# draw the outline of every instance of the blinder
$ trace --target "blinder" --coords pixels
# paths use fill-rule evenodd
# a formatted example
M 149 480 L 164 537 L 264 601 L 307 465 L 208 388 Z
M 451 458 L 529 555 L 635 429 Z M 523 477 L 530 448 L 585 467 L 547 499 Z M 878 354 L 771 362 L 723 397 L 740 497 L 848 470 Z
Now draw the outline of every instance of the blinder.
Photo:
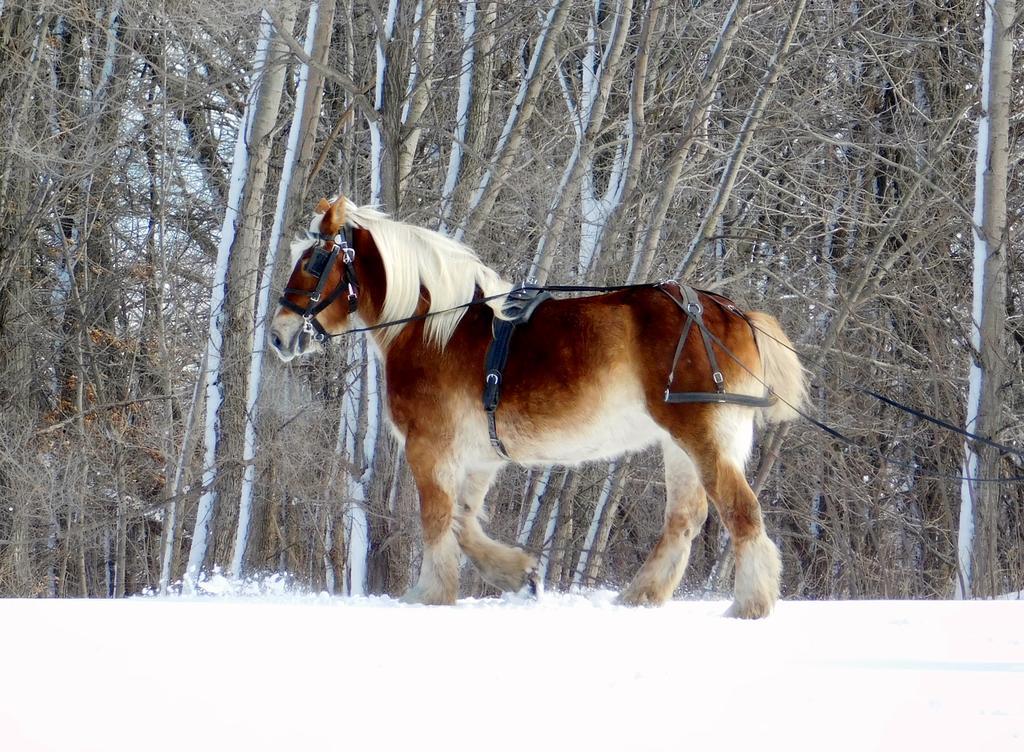
M 319 280 L 327 269 L 328 263 L 332 262 L 336 255 L 336 251 L 328 252 L 319 246 L 314 248 L 312 255 L 305 265 L 305 271 Z
M 281 306 L 300 315 L 303 320 L 303 331 L 312 336 L 316 341 L 323 342 L 330 336 L 315 317 L 347 291 L 350 315 L 357 311 L 359 287 L 354 266 L 355 251 L 348 241 L 347 235 L 349 228 L 345 228 L 334 236 L 317 233 L 308 233 L 316 242 L 302 270 L 317 280 L 317 287 L 312 291 L 286 287 L 278 301 Z M 331 272 L 340 255 L 344 267 L 343 278 L 336 288 L 324 298 L 323 291 Z M 308 305 L 304 308 L 286 299 L 289 294 L 308 296 Z

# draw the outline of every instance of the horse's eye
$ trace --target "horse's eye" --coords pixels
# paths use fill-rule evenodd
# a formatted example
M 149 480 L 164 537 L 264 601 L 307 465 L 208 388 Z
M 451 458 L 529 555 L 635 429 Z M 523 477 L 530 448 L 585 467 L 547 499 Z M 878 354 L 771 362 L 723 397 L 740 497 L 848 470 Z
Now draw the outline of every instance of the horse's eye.
M 319 249 L 315 249 L 306 264 L 305 271 L 316 278 L 320 278 L 323 274 L 330 256 L 326 251 Z

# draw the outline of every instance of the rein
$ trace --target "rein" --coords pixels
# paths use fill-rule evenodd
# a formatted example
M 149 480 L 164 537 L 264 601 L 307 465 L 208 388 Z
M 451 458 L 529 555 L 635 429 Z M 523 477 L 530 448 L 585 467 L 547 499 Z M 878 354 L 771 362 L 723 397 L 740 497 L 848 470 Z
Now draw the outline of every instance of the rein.
M 488 303 L 492 301 L 511 296 L 518 291 L 559 292 L 593 292 L 600 293 L 634 289 L 648 289 L 661 287 L 661 282 L 612 286 L 532 285 L 524 285 L 512 288 L 506 292 L 480 297 L 466 303 L 435 311 L 431 311 L 364 327 L 353 328 L 337 333 L 325 333 L 325 338 L 337 338 L 406 324 Z M 289 304 L 285 306 L 296 312 L 302 312 L 296 306 Z M 309 295 L 308 291 L 293 291 Z M 291 288 L 286 288 L 285 292 L 292 292 Z
M 866 452 L 892 465 L 908 471 L 918 478 L 932 480 L 942 480 L 967 481 L 985 483 L 1024 483 L 1024 476 L 1014 476 L 990 478 L 969 476 L 954 474 L 923 474 L 919 465 L 899 459 L 880 450 L 865 446 L 836 429 L 810 415 L 805 411 L 776 395 L 778 399 L 788 406 L 809 423 L 846 446 Z M 999 449 L 1009 455 L 1021 457 L 1024 453 L 1020 451 L 960 428 L 908 406 L 902 404 L 866 389 L 861 391 L 913 416 L 918 416 L 939 426 Z M 739 359 L 715 334 L 711 333 L 712 340 L 734 361 L 753 378 L 769 388 L 764 381 L 744 365 Z M 765 333 L 758 328 L 758 332 Z
M 666 281 L 608 286 L 567 285 L 523 285 L 502 293 L 481 297 L 459 305 L 332 334 L 327 332 L 315 317 L 334 302 L 347 290 L 350 314 L 357 311 L 359 286 L 354 266 L 355 251 L 345 235 L 351 230 L 347 226 L 335 236 L 309 233 L 317 242 L 304 270 L 317 279 L 317 287 L 312 291 L 285 287 L 279 304 L 303 317 L 303 330 L 320 342 L 339 337 L 402 325 L 484 304 L 513 295 L 516 291 L 578 293 L 583 292 L 604 293 L 635 289 L 659 289 L 671 298 L 687 316 L 686 327 L 678 343 L 666 392 L 666 402 L 739 402 L 738 397 L 751 407 L 764 407 L 770 399 L 781 399 L 769 390 L 767 384 L 743 364 L 721 339 L 704 327 L 699 315 L 700 305 L 692 300 L 678 300 L 665 289 Z M 697 395 L 670 392 L 674 371 L 685 339 L 694 323 L 699 327 L 712 367 L 716 392 Z M 833 438 L 848 446 L 868 452 L 892 464 L 914 472 L 918 477 L 941 480 L 964 480 L 980 482 L 1024 482 L 1024 476 L 1001 478 L 979 478 L 960 475 L 921 475 L 919 467 L 860 444 L 842 433 L 787 402 L 804 419 Z M 720 374 L 710 346 L 711 341 L 767 389 L 765 398 L 726 394 L 719 380 Z M 1008 455 L 1020 457 L 1024 455 L 1021 451 L 966 430 L 915 408 L 901 403 L 865 387 L 855 386 L 858 391 L 912 416 L 981 443 L 991 446 Z M 345 269 L 343 280 L 327 297 L 322 299 L 323 289 L 331 271 L 339 256 L 339 248 Z M 775 339 L 755 326 L 736 306 L 722 304 L 719 296 L 709 293 L 723 307 L 747 320 L 752 329 Z M 286 299 L 287 294 L 308 296 L 308 305 L 303 308 Z
M 819 370 L 830 375 L 849 388 L 908 414 L 915 418 L 929 422 L 943 429 L 963 436 L 976 442 L 990 446 L 1005 454 L 1018 457 L 1024 459 L 1024 451 L 1019 450 L 1002 443 L 984 437 L 929 414 L 915 407 L 903 404 L 872 389 L 852 382 L 840 376 L 834 371 L 818 364 Z M 799 355 L 797 350 L 751 323 L 751 326 L 761 334 Z M 816 423 L 814 419 L 809 416 L 803 415 L 809 422 Z M 847 443 L 851 441 L 840 435 L 836 437 Z M 826 426 L 821 426 L 823 430 L 831 433 L 831 429 Z

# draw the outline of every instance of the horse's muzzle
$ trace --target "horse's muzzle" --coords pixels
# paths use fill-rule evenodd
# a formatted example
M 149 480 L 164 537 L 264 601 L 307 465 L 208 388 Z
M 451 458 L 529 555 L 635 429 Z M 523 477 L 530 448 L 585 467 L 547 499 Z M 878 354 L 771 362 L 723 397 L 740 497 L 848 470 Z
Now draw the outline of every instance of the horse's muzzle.
M 286 316 L 277 318 L 271 327 L 268 337 L 269 343 L 272 349 L 283 362 L 288 362 L 297 357 L 313 352 L 319 352 L 322 348 L 319 343 L 307 332 L 303 328 L 297 317 Z M 292 318 L 297 319 L 293 323 Z

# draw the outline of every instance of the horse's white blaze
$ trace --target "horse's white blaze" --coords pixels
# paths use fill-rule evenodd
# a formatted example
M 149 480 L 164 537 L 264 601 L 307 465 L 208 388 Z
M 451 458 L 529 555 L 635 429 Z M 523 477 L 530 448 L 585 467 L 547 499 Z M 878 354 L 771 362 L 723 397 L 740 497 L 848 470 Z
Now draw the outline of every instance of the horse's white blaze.
M 303 322 L 300 316 L 279 306 L 272 321 L 271 331 L 273 336 L 279 337 L 282 342 L 282 349 L 274 345 L 274 350 L 283 362 L 288 362 L 299 356 L 323 351 L 323 345 L 308 334 L 303 335 Z

